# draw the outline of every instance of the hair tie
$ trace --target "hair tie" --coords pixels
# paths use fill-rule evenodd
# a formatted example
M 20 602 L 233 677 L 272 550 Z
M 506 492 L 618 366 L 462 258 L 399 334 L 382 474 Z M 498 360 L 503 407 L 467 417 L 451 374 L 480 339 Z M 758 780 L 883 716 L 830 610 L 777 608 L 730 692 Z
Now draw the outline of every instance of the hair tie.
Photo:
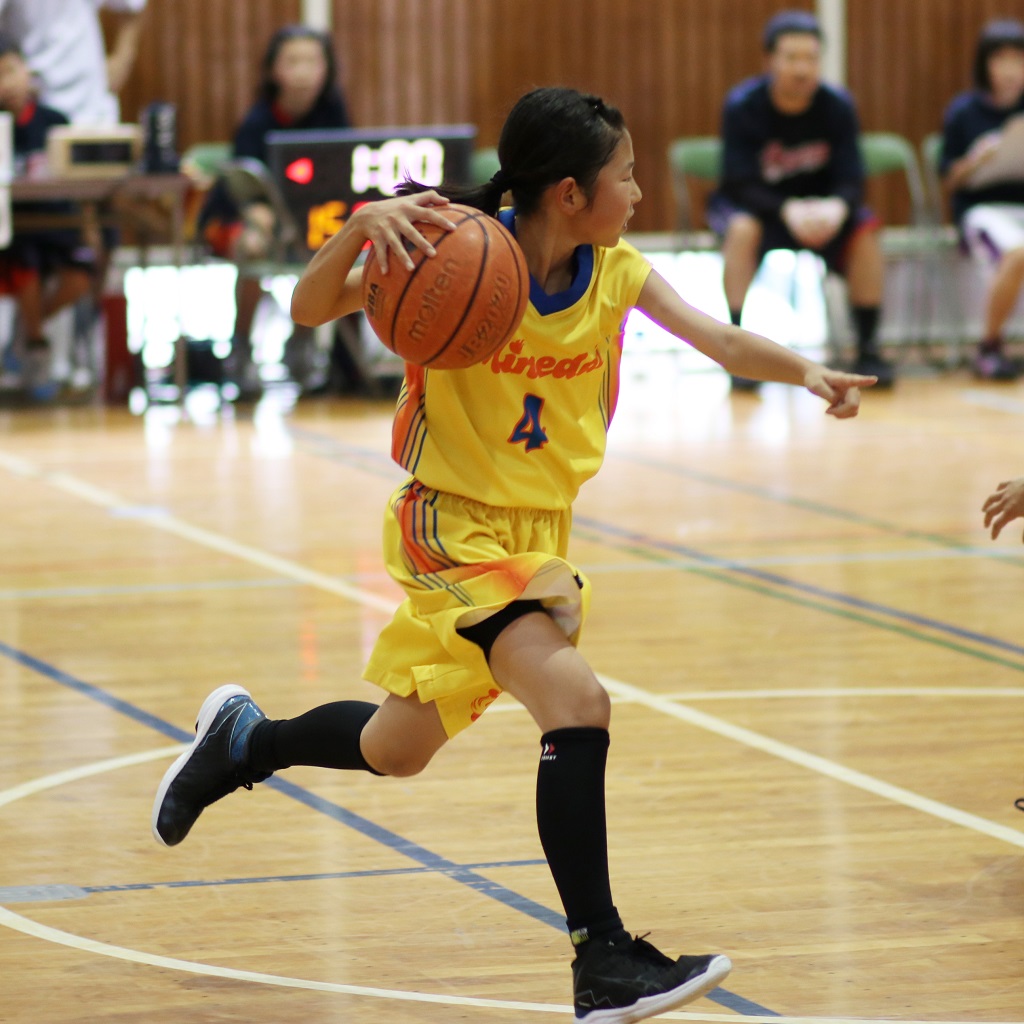
M 503 170 L 499 168 L 495 173 L 490 180 L 491 184 L 501 188 L 503 192 L 508 190 L 512 185 L 513 177 Z

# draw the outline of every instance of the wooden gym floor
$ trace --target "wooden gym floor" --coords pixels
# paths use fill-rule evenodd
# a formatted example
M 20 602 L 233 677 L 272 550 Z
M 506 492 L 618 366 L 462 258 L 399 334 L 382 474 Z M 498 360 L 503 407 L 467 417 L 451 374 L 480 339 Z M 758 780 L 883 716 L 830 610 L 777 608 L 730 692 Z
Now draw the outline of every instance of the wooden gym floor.
M 181 848 L 158 848 L 148 831 L 153 792 L 210 689 L 240 680 L 274 718 L 335 698 L 375 698 L 359 670 L 398 595 L 380 567 L 380 511 L 401 473 L 387 460 L 390 403 L 316 400 L 290 410 L 268 399 L 253 409 L 153 408 L 143 418 L 99 408 L 0 412 L 0 710 L 4 724 L 0 782 L 0 1021 L 46 1023 L 191 1021 L 523 1024 L 570 1015 L 569 948 L 534 828 L 537 732 L 524 712 L 504 697 L 416 779 L 391 780 L 302 769 L 210 808 Z M 1024 386 L 979 386 L 960 374 L 903 379 L 892 394 L 867 395 L 859 420 L 835 423 L 808 394 L 778 386 L 730 399 L 722 375 L 674 373 L 671 357 L 650 357 L 628 370 L 604 472 L 580 496 L 573 556 L 596 586 L 583 648 L 615 699 L 608 792 L 614 891 L 627 925 L 673 952 L 727 951 L 736 967 L 724 987 L 670 1020 L 1012 1022 L 1024 1021 L 1024 817 L 1012 804 L 1024 791 L 1024 523 L 993 544 L 982 532 L 979 505 L 998 481 L 1024 473 Z

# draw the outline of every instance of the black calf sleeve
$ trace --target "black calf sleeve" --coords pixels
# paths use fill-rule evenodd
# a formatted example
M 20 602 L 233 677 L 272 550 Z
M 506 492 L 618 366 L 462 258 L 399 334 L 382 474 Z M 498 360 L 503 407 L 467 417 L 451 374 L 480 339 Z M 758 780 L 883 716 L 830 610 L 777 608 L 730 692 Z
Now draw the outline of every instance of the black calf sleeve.
M 542 846 L 566 913 L 568 930 L 575 946 L 594 936 L 617 938 L 625 935 L 621 919 L 612 901 L 608 864 L 604 782 L 609 736 L 607 729 L 593 727 L 555 729 L 541 736 L 542 749 L 537 780 L 537 821 Z
M 290 720 L 267 720 L 255 725 L 251 736 L 248 754 L 249 766 L 256 770 L 270 772 L 297 765 L 316 766 L 337 769 L 364 770 L 379 775 L 366 761 L 360 749 L 360 738 L 363 728 L 378 708 L 375 704 L 356 701 L 340 701 L 321 706 Z

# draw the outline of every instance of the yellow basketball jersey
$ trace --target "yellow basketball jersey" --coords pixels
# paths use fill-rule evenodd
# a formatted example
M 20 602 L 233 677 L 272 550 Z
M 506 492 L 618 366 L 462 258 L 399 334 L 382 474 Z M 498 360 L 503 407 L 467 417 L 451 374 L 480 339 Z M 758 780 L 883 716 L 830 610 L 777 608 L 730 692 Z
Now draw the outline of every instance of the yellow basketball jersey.
M 392 452 L 396 461 L 427 486 L 497 507 L 569 508 L 582 484 L 597 472 L 605 454 L 607 432 L 617 401 L 622 335 L 625 317 L 637 301 L 651 268 L 645 257 L 622 240 L 613 248 L 582 246 L 577 249 L 574 282 L 565 293 L 548 297 L 532 279 L 530 301 L 523 322 L 510 343 L 484 362 L 463 370 L 428 370 L 408 364 L 394 423 Z M 502 211 L 501 220 L 512 229 L 511 211 Z

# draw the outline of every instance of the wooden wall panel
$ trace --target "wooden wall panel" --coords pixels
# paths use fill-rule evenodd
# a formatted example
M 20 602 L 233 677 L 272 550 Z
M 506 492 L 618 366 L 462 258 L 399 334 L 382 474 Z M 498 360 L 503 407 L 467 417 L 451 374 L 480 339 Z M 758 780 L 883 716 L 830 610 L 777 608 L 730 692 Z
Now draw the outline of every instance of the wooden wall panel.
M 334 36 L 341 65 L 341 78 L 356 122 L 363 125 L 470 121 L 478 125 L 481 145 L 494 145 L 507 109 L 522 92 L 535 85 L 560 83 L 594 91 L 624 109 L 635 140 L 638 179 L 645 194 L 633 223 L 638 230 L 666 230 L 673 222 L 673 203 L 665 155 L 668 142 L 677 135 L 717 132 L 722 99 L 731 85 L 761 69 L 760 33 L 766 18 L 786 7 L 814 8 L 814 0 L 481 0 L 333 0 Z M 125 117 L 134 118 L 146 102 L 160 98 L 178 104 L 181 145 L 229 136 L 254 95 L 259 57 L 273 29 L 300 18 L 301 0 L 150 0 L 138 67 L 122 98 Z M 967 84 L 976 31 L 990 16 L 1024 16 L 1024 0 L 848 0 L 849 80 L 865 129 L 898 131 L 916 143 L 939 127 L 946 102 Z M 900 222 L 908 212 L 901 183 L 888 181 L 871 187 L 871 200 L 887 222 Z

